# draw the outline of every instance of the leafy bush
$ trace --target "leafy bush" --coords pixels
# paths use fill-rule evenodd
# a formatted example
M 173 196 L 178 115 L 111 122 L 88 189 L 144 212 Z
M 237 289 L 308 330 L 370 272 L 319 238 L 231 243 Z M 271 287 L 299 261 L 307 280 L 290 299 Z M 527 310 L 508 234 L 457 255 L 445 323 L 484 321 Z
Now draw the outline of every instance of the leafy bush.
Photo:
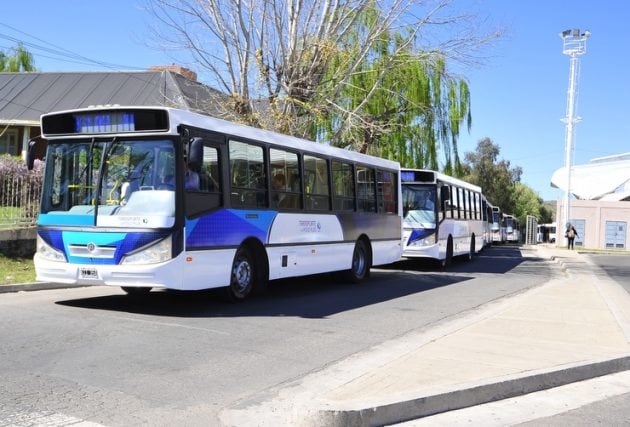
M 43 172 L 43 162 L 38 160 L 35 162 L 33 170 L 29 171 L 26 166 L 25 162 L 18 158 L 6 155 L 0 155 L 0 206 L 8 206 L 19 207 L 25 205 L 29 205 L 37 202 L 41 193 L 42 178 Z

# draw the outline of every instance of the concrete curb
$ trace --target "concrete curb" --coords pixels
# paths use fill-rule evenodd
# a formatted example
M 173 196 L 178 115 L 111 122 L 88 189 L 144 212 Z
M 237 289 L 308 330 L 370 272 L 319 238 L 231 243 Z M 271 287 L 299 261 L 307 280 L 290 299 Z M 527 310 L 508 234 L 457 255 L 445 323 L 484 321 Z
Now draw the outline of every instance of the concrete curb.
M 412 399 L 359 410 L 321 410 L 317 415 L 316 424 L 334 427 L 353 426 L 371 426 L 393 424 L 450 411 L 456 410 L 548 389 L 601 376 L 616 373 L 630 369 L 630 355 L 625 355 L 617 358 L 595 361 L 584 364 L 577 364 L 564 366 L 547 371 L 528 372 L 518 377 L 514 376 L 507 377 L 498 381 L 494 380 L 485 384 L 478 384 L 465 388 L 435 395 L 424 396 Z
M 45 282 L 35 282 L 31 283 L 14 284 L 4 285 L 0 285 L 0 293 L 8 293 L 24 291 L 31 291 L 46 290 L 59 289 L 81 287 L 85 287 L 82 285 L 77 285 L 57 283 Z

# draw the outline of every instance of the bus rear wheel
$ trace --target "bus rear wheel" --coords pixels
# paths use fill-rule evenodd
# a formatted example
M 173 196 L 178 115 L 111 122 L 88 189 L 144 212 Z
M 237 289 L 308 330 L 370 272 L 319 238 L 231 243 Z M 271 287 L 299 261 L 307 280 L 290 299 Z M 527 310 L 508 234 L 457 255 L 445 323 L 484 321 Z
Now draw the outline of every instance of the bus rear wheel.
M 476 247 L 475 235 L 473 234 L 471 237 L 470 248 L 467 257 L 468 260 L 472 260 L 474 258 Z
M 228 300 L 235 302 L 242 301 L 248 297 L 254 288 L 255 283 L 256 271 L 254 261 L 249 251 L 246 247 L 242 247 L 237 250 L 233 263 L 231 271 L 231 279 L 230 284 L 226 289 Z
M 353 283 L 359 283 L 365 279 L 370 275 L 371 262 L 369 249 L 367 243 L 362 239 L 356 241 L 353 253 L 351 269 L 346 272 L 347 279 Z

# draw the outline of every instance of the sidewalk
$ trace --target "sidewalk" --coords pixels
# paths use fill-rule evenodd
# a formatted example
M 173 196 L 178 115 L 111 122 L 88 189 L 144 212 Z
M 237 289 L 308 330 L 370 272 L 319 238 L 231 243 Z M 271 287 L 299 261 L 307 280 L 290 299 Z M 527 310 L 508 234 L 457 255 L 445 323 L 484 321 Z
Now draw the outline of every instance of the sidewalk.
M 597 277 L 593 272 L 597 267 L 589 263 L 588 257 L 575 251 L 537 246 L 522 249 L 524 256 L 534 256 L 557 262 L 565 272 L 564 276 L 516 296 L 498 301 L 468 315 L 423 332 L 382 344 L 368 353 L 356 355 L 314 374 L 280 391 L 278 397 L 260 405 L 226 411 L 222 417 L 226 425 L 278 426 L 283 425 L 342 426 L 385 425 L 511 397 L 630 369 L 630 295 L 601 272 Z

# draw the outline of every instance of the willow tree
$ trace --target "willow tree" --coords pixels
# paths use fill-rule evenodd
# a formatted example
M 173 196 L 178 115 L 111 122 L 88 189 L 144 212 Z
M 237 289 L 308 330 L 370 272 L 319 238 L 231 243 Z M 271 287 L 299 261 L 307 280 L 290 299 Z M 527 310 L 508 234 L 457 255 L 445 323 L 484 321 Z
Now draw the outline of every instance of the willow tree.
M 0 51 L 0 72 L 9 72 L 11 73 L 35 71 L 34 62 L 32 54 L 25 49 L 20 42 L 12 51 L 11 53 L 7 53 Z
M 408 38 L 398 33 L 385 34 L 370 54 L 342 88 L 338 102 L 316 122 L 317 129 L 337 145 L 350 146 L 359 151 L 397 160 L 407 167 L 424 167 L 438 169 L 438 152 L 442 151 L 444 155 L 444 167 L 449 174 L 460 170 L 457 142 L 462 124 L 469 129 L 471 124 L 470 95 L 467 81 L 450 76 L 446 68 L 446 59 L 442 53 L 414 52 Z M 361 52 L 352 41 L 341 52 L 340 58 L 331 63 L 331 77 L 324 80 L 333 82 L 331 92 L 337 89 L 334 76 L 341 62 Z M 320 90 L 320 94 L 326 94 L 325 85 Z M 375 19 L 379 19 L 378 11 L 373 11 Z
M 147 0 L 146 5 L 155 18 L 157 48 L 176 49 L 192 54 L 195 68 L 206 82 L 229 95 L 231 101 L 225 105 L 227 116 L 234 112 L 248 124 L 299 136 L 324 140 L 338 146 L 348 146 L 367 152 L 381 152 L 390 157 L 401 157 L 411 165 L 434 165 L 438 142 L 448 149 L 447 164 L 451 164 L 451 151 L 455 152 L 460 123 L 455 117 L 468 112 L 468 91 L 464 81 L 450 79 L 445 71 L 446 58 L 468 59 L 473 51 L 498 36 L 496 32 L 481 35 L 478 23 L 451 7 L 454 0 Z M 389 100 L 386 114 L 376 114 L 385 100 Z M 390 138 L 396 149 L 385 147 Z

